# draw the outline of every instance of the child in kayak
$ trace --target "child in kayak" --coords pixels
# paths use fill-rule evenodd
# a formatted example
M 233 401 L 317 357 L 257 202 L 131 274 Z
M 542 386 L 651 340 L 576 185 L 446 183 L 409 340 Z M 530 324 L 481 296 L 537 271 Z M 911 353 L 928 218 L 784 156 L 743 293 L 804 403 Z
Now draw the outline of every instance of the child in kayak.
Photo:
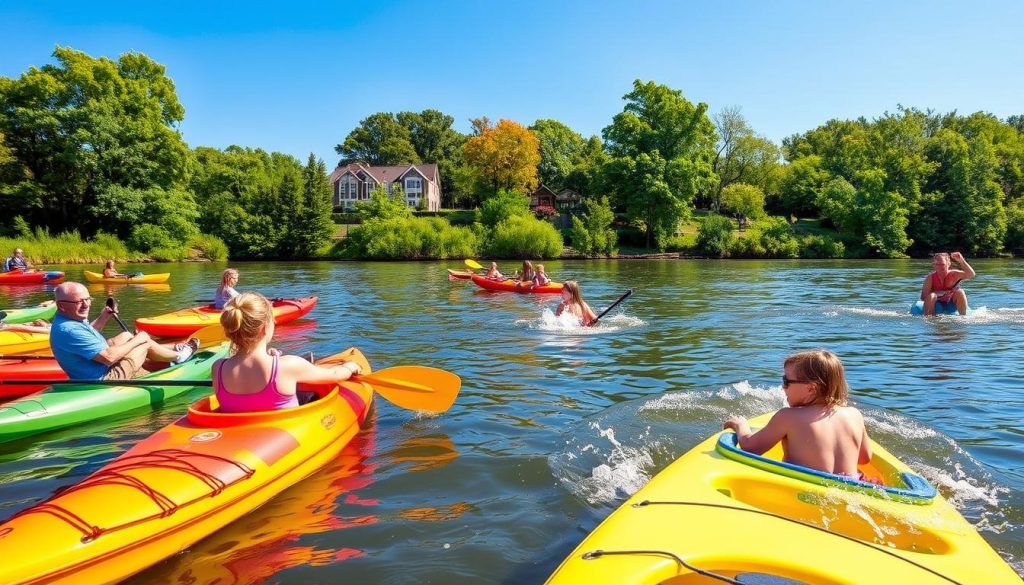
M 284 355 L 267 347 L 274 333 L 275 325 L 271 303 L 259 293 L 240 293 L 228 303 L 221 315 L 220 322 L 232 344 L 232 357 L 216 361 L 212 369 L 214 388 L 220 412 L 248 412 L 284 409 L 299 406 L 295 387 L 300 383 L 316 384 L 341 382 L 362 371 L 358 363 L 350 362 L 328 368 L 317 366 L 298 356 Z
M 532 264 L 529 260 L 523 260 L 522 270 L 521 274 L 517 272 L 517 279 L 523 282 L 532 281 L 535 275 L 535 273 Z
M 594 312 L 582 298 L 578 283 L 576 280 L 568 280 L 563 283 L 561 294 L 562 301 L 558 306 L 555 312 L 556 317 L 567 311 L 579 318 L 584 327 L 590 326 L 597 318 Z
M 485 278 L 492 280 L 500 281 L 506 279 L 499 270 L 496 262 L 492 262 L 488 270 L 485 275 Z
M 781 441 L 786 462 L 830 473 L 863 479 L 857 466 L 871 461 L 871 452 L 862 414 L 856 408 L 847 406 L 848 390 L 842 363 L 834 353 L 826 350 L 811 350 L 790 355 L 785 359 L 782 386 L 789 406 L 778 411 L 763 429 L 753 433 L 745 418 L 732 416 L 724 424 L 724 428 L 735 430 L 740 448 L 755 454 L 762 454 Z
M 929 274 L 924 281 L 920 298 L 924 303 L 924 316 L 935 315 L 937 305 L 941 304 L 945 305 L 954 304 L 960 315 L 966 315 L 968 304 L 966 292 L 957 286 L 960 281 L 975 277 L 976 273 L 959 251 L 950 253 L 938 253 L 933 256 L 933 265 L 934 271 Z M 956 261 L 963 270 L 951 270 L 951 260 Z
M 542 286 L 547 284 L 552 281 L 547 277 L 545 270 L 544 265 L 538 264 L 536 268 L 536 271 L 532 279 L 533 286 Z
M 226 303 L 239 294 L 233 287 L 237 285 L 239 278 L 239 273 L 236 269 L 228 268 L 223 271 L 222 276 L 222 281 L 215 294 L 214 299 L 214 308 L 219 310 L 224 309 Z

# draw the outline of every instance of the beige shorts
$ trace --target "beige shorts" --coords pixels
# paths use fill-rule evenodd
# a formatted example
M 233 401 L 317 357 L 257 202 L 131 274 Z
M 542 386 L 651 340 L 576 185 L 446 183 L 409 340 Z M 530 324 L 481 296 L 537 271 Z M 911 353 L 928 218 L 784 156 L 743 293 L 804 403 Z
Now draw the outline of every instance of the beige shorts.
M 136 361 L 133 356 L 129 354 L 111 366 L 107 373 L 103 378 L 105 380 L 131 380 L 149 372 L 143 368 L 143 360 Z

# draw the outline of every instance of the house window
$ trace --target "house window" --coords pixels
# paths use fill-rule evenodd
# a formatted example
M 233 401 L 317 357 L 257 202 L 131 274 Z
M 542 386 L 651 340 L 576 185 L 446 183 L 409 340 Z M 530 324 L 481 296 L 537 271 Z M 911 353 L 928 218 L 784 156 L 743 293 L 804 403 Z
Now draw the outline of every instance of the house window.
M 374 188 L 374 183 L 367 181 L 365 184 L 365 192 L 362 199 L 369 199 L 370 195 Z
M 357 195 L 356 196 L 357 190 L 357 185 L 355 179 L 348 179 L 347 186 L 347 198 L 352 200 L 356 199 Z
M 418 193 L 422 191 L 422 184 L 420 178 L 405 178 L 405 191 L 408 193 Z

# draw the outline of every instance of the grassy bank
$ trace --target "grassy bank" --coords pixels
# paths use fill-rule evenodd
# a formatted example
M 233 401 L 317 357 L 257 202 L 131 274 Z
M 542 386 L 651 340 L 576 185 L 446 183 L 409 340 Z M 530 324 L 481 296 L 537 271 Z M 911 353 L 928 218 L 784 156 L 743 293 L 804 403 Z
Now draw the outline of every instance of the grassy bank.
M 130 249 L 127 244 L 113 235 L 101 233 L 90 239 L 83 239 L 77 231 L 52 235 L 38 228 L 33 234 L 19 237 L 0 237 L 0 255 L 6 258 L 16 248 L 23 249 L 27 258 L 34 264 L 92 264 L 101 263 L 111 259 L 117 262 L 165 261 L 178 261 L 196 259 L 227 260 L 227 249 L 224 243 L 215 237 L 203 235 L 192 238 L 186 245 L 155 247 L 145 252 Z

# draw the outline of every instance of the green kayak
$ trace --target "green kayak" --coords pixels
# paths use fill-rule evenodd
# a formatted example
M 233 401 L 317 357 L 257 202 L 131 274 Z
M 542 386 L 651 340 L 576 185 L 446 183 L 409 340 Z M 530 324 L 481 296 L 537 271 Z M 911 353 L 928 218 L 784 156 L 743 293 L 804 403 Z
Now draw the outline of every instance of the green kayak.
M 154 408 L 171 398 L 199 387 L 186 385 L 176 386 L 160 386 L 161 380 L 210 380 L 212 365 L 216 360 L 227 356 L 230 344 L 224 343 L 219 346 L 201 351 L 186 362 L 143 376 L 140 380 L 152 380 L 153 386 L 128 386 L 85 384 L 56 385 L 34 394 L 0 405 L 0 442 L 10 441 L 37 434 L 89 422 L 139 408 Z
M 32 307 L 24 309 L 6 309 L 1 312 L 7 313 L 2 321 L 6 324 L 18 324 L 27 323 L 39 319 L 44 319 L 48 320 L 54 317 L 57 308 L 54 302 L 48 300 L 47 304 Z

